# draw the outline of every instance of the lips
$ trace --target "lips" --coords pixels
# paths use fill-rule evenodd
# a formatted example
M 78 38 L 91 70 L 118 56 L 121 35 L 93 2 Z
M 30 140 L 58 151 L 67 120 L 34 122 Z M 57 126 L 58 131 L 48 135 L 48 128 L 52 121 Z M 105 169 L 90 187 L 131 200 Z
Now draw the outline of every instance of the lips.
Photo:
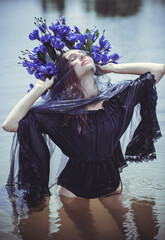
M 91 61 L 89 60 L 84 60 L 81 65 L 83 66 L 85 64 Z

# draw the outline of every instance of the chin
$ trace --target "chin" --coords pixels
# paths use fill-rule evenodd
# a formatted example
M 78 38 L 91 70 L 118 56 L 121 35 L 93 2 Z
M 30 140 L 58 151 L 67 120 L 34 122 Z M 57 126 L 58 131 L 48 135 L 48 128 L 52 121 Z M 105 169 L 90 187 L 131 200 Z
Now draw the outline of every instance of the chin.
M 85 70 L 93 73 L 94 74 L 96 70 L 96 68 L 94 64 L 95 63 L 88 63 L 85 68 Z

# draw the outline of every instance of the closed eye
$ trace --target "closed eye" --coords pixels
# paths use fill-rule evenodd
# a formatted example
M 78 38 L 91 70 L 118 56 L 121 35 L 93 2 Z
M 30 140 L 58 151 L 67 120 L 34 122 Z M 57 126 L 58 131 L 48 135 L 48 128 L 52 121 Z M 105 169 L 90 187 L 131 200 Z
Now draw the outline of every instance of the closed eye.
M 70 57 L 70 61 L 73 62 L 78 56 L 78 55 L 74 53 L 75 54 L 71 54 Z

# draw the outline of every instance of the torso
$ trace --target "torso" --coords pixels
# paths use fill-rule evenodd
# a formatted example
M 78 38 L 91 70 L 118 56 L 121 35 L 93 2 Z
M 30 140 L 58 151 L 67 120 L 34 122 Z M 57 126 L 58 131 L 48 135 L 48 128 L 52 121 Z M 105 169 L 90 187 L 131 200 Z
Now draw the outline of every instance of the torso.
M 66 196 L 64 197 L 77 198 L 82 198 L 75 195 L 75 194 L 68 190 L 64 187 L 60 186 L 58 190 L 59 195 Z M 92 111 L 92 110 L 95 111 L 100 109 L 104 109 L 103 104 L 104 100 L 99 101 L 98 103 L 92 104 L 87 106 L 86 109 Z M 120 191 L 119 193 L 120 189 L 116 189 L 116 191 L 110 194 L 120 193 Z

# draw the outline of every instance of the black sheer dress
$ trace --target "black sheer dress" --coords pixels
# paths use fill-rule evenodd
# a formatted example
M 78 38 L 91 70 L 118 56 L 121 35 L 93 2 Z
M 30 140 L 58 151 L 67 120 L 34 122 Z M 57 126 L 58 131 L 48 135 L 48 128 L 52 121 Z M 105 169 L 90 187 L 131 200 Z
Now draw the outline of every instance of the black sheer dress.
M 104 109 L 96 110 L 91 110 L 87 112 L 87 118 L 89 129 L 86 134 L 79 134 L 77 130 L 77 121 L 75 116 L 72 117 L 67 127 L 64 123 L 65 121 L 64 114 L 55 112 L 47 113 L 39 112 L 36 107 L 28 112 L 28 113 L 20 122 L 18 131 L 19 149 L 18 159 L 19 165 L 17 178 L 18 188 L 29 192 L 43 194 L 49 193 L 49 189 L 48 185 L 49 181 L 50 165 L 50 150 L 45 139 L 45 134 L 56 144 L 69 159 L 66 165 L 58 177 L 57 184 L 66 188 L 79 197 L 88 198 L 94 198 L 102 196 L 115 191 L 119 185 L 120 181 L 120 173 L 123 168 L 127 166 L 127 161 L 132 161 L 139 162 L 151 160 L 156 157 L 154 145 L 154 141 L 161 136 L 159 126 L 156 115 L 156 108 L 157 96 L 154 75 L 147 73 L 134 80 L 129 82 L 128 86 L 110 99 L 106 99 L 103 103 Z M 134 108 L 138 103 L 140 106 L 140 113 L 141 119 L 135 131 L 131 140 L 127 146 L 124 157 L 121 149 L 120 140 L 123 134 L 126 130 L 132 118 Z M 13 165 L 11 165 L 11 169 L 8 181 L 8 184 L 13 184 L 14 180 L 13 173 Z

